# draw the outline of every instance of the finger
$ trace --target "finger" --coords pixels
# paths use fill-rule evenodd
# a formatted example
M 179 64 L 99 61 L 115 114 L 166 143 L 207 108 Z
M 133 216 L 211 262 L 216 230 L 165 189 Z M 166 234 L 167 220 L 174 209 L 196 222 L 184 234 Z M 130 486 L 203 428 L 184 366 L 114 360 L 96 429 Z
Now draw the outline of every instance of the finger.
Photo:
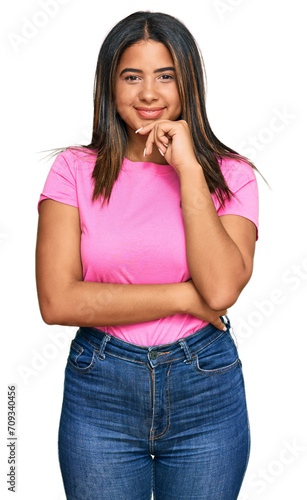
M 219 315 L 215 320 L 211 322 L 217 329 L 225 331 L 228 329 L 221 319 L 221 317 L 227 315 L 228 311 L 227 309 L 224 309 L 218 312 Z
M 161 155 L 163 156 L 166 154 L 170 139 L 168 135 L 168 132 L 170 128 L 169 124 L 164 122 L 162 123 L 157 123 L 153 122 L 142 128 L 137 130 L 136 133 L 139 133 L 141 135 L 148 135 L 148 138 L 146 142 L 144 152 L 144 156 L 150 155 L 152 152 L 154 143 L 156 145 Z
M 168 136 L 173 137 L 171 136 L 175 133 L 174 122 L 168 121 L 154 121 L 149 123 L 145 126 L 141 127 L 134 132 L 137 133 L 141 135 L 147 135 L 155 128 L 157 129 L 155 130 L 160 130 L 165 137 L 165 144 L 169 143 L 168 142 Z
M 212 324 L 212 325 L 219 330 L 221 330 L 226 331 L 227 329 L 226 325 L 224 324 L 220 318 L 218 318 L 210 323 Z
M 141 127 L 134 132 L 137 134 L 144 135 L 148 135 L 154 127 L 156 123 L 157 122 L 151 122 L 145 126 Z
M 155 141 L 156 145 L 160 151 L 164 154 L 166 153 L 169 146 L 169 139 L 161 130 L 157 129 L 155 135 Z
M 153 147 L 155 144 L 162 156 L 166 154 L 168 146 L 169 139 L 165 134 L 161 127 L 160 128 L 159 124 L 155 124 L 155 125 L 150 132 L 148 136 L 148 138 L 146 142 L 144 152 L 144 156 L 150 155 L 153 151 Z
M 145 156 L 149 155 L 148 156 L 152 153 L 153 149 L 153 145 L 155 144 L 155 137 L 154 130 L 152 130 L 149 134 L 145 144 L 144 155 Z
M 226 328 L 224 324 L 220 319 L 217 319 L 211 322 L 211 324 L 216 328 L 219 330 L 227 331 L 226 330 Z

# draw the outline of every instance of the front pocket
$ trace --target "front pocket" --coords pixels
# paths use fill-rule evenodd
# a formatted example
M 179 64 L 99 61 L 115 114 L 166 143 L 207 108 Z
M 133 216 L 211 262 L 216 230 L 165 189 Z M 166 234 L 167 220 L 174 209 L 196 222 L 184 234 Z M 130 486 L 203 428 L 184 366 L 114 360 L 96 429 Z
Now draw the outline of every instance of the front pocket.
M 221 335 L 208 346 L 198 351 L 193 357 L 193 367 L 197 372 L 209 375 L 223 373 L 235 368 L 240 361 L 239 358 L 237 349 L 228 331 L 227 331 Z
M 73 339 L 71 342 L 69 354 L 67 360 L 69 364 L 74 370 L 86 373 L 92 370 L 96 364 L 98 358 L 97 356 L 97 352 L 92 346 L 82 339 L 83 340 L 77 340 Z
M 217 369 L 213 369 L 209 370 L 200 368 L 197 356 L 196 354 L 196 358 L 194 361 L 194 367 L 198 372 L 203 373 L 209 375 L 219 374 L 224 373 L 232 369 L 239 363 L 239 359 L 238 359 L 233 363 L 227 366 L 223 366 L 222 368 Z

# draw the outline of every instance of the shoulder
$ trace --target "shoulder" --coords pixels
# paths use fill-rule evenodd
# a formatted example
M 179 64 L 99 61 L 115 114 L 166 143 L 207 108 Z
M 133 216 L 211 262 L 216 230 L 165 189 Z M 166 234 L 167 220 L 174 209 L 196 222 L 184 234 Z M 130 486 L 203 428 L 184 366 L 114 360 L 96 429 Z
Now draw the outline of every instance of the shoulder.
M 238 158 L 222 158 L 219 162 L 220 168 L 226 182 L 229 188 L 234 192 L 238 191 L 241 188 L 252 181 L 256 182 L 256 178 L 255 171 L 249 163 L 242 157 L 238 156 Z
M 76 147 L 72 146 L 59 153 L 56 157 L 51 168 L 59 173 L 63 173 L 68 170 L 72 176 L 75 177 L 78 171 L 78 170 L 89 167 L 93 168 L 98 154 L 84 147 Z

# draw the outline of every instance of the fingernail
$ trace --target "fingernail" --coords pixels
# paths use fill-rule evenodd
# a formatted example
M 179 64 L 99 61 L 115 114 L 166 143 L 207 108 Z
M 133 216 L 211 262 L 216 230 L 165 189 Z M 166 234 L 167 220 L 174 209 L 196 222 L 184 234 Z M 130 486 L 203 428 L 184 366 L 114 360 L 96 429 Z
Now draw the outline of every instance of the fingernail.
M 223 328 L 223 331 L 227 331 L 227 327 L 225 325 Z
M 144 150 L 143 156 L 145 157 L 146 155 L 146 147 Z
M 134 132 L 137 133 L 143 129 L 143 127 L 139 128 L 139 129 Z
M 159 151 L 162 156 L 164 156 L 164 153 L 158 148 Z

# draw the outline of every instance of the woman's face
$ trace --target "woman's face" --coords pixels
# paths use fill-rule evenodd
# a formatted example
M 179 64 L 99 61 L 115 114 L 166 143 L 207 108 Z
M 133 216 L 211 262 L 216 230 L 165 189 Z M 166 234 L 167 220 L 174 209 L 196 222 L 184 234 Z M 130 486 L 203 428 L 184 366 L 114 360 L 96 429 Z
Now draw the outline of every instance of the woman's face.
M 181 105 L 177 85 L 173 60 L 169 51 L 163 44 L 152 40 L 138 42 L 125 50 L 119 62 L 116 77 L 115 97 L 117 111 L 126 124 L 129 135 L 134 134 L 136 130 L 153 121 L 164 120 L 177 120 L 181 113 Z

